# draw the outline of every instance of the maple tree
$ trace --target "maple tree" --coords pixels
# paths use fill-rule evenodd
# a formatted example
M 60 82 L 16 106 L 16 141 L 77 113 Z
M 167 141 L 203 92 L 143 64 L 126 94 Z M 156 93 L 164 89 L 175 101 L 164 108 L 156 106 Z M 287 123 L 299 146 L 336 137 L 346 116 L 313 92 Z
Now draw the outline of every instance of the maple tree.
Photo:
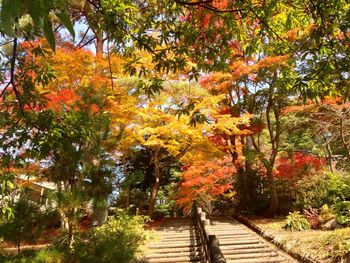
M 168 113 L 161 108 L 163 104 L 165 108 L 167 98 L 166 93 L 160 95 L 156 98 L 150 100 L 146 98 L 144 102 L 144 106 L 138 109 L 133 118 L 125 128 L 125 135 L 121 141 L 121 146 L 122 152 L 126 152 L 135 147 L 140 147 L 147 150 L 150 155 L 150 164 L 153 168 L 153 181 L 150 187 L 150 195 L 148 213 L 151 216 L 154 212 L 154 207 L 156 200 L 158 191 L 165 171 L 167 170 L 164 164 L 169 156 L 173 157 L 176 161 L 185 157 L 188 152 L 198 140 L 201 140 L 201 131 L 188 125 L 188 118 L 178 118 L 174 115 Z
M 288 116 L 292 116 L 294 115 L 305 118 L 309 123 L 309 128 L 314 135 L 314 143 L 320 145 L 327 158 L 327 161 L 331 170 L 336 170 L 334 159 L 334 155 L 338 154 L 346 159 L 349 159 L 349 151 L 348 147 L 349 143 L 348 125 L 349 111 L 349 104 L 344 97 L 325 97 L 320 103 L 316 103 L 313 101 L 309 101 L 302 105 L 292 105 L 285 107 L 283 113 Z M 348 169 L 345 164 L 343 168 Z
M 275 176 L 281 178 L 289 180 L 294 180 L 296 181 L 302 177 L 314 173 L 318 174 L 322 174 L 324 165 L 325 165 L 325 160 L 312 155 L 301 153 L 303 152 L 293 152 L 295 153 L 285 154 L 284 158 L 282 156 L 277 159 L 277 163 L 275 172 Z
M 235 173 L 235 169 L 230 158 L 227 157 L 223 159 L 216 159 L 197 162 L 188 167 L 183 167 L 184 171 L 181 175 L 181 182 L 179 187 L 177 203 L 178 203 L 187 210 L 191 210 L 194 200 L 210 214 L 212 214 L 212 202 L 217 198 L 225 194 L 230 190 L 232 191 L 233 184 L 232 186 L 233 177 Z

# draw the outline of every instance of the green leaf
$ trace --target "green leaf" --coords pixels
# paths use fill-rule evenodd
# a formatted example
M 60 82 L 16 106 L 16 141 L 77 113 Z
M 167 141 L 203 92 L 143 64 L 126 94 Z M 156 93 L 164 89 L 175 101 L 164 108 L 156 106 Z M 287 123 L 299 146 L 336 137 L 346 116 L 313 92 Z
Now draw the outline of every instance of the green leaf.
M 55 38 L 53 29 L 51 21 L 45 19 L 43 29 L 43 33 L 51 48 L 51 49 L 55 50 Z
M 0 12 L 1 26 L 2 28 L 5 33 L 6 34 L 13 37 L 17 37 L 14 29 L 15 20 L 16 22 L 16 17 L 18 17 L 20 13 L 20 0 L 3 0 L 1 6 L 1 14 Z
M 72 36 L 74 40 L 75 37 L 75 33 L 72 22 L 68 14 L 64 11 L 60 12 L 62 13 L 57 14 L 57 15 L 62 23 L 70 33 Z
M 26 0 L 25 2 L 27 6 L 29 15 L 30 15 L 36 28 L 43 28 L 44 24 L 44 19 L 48 17 L 48 7 L 44 8 L 44 7 L 41 0 Z M 46 12 L 45 10 L 46 8 Z
M 11 181 L 7 181 L 7 188 L 10 190 L 12 190 L 14 187 L 13 183 Z

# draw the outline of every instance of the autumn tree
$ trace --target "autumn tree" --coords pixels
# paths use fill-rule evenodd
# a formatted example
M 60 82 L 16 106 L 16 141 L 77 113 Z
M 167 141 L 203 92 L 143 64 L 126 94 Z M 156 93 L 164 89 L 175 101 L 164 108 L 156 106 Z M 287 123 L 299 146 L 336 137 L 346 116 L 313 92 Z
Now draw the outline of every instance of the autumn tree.
M 217 159 L 197 162 L 187 167 L 182 168 L 184 171 L 181 176 L 181 182 L 179 186 L 177 203 L 179 204 L 187 210 L 191 210 L 194 200 L 211 215 L 213 211 L 213 203 L 218 197 L 222 196 L 232 190 L 233 184 L 233 178 L 235 171 L 235 169 L 230 158 L 227 157 L 221 160 Z
M 346 97 L 337 97 L 327 97 L 319 102 L 309 100 L 305 104 L 297 103 L 287 106 L 282 113 L 291 118 L 295 117 L 308 123 L 308 133 L 312 135 L 312 143 L 321 148 L 320 154 L 326 157 L 330 170 L 334 171 L 337 169 L 348 169 L 345 162 L 340 159 L 349 160 L 348 141 L 349 136 L 348 132 L 349 104 L 346 100 Z M 302 126 L 303 122 L 299 121 L 297 125 Z M 338 158 L 334 157 L 338 154 Z
M 141 147 L 149 152 L 150 156 L 150 164 L 153 168 L 154 179 L 150 189 L 150 193 L 148 213 L 152 217 L 157 196 L 157 195 L 164 173 L 167 169 L 164 165 L 167 158 L 171 156 L 176 160 L 181 158 L 192 145 L 194 140 L 194 136 L 200 136 L 198 132 L 191 131 L 191 127 L 187 125 L 185 121 L 179 120 L 175 116 L 165 112 L 160 108 L 162 104 L 157 104 L 154 102 L 148 102 L 144 108 L 140 108 L 135 118 L 136 122 L 125 128 L 126 137 L 122 143 L 123 147 L 126 147 L 130 143 L 130 147 Z
M 111 129 L 113 112 L 112 107 L 113 94 L 111 94 L 110 80 L 103 71 L 105 67 L 95 60 L 94 55 L 88 51 L 74 48 L 71 44 L 67 44 L 57 49 L 55 53 L 45 48 L 45 42 L 27 43 L 27 46 L 22 46 L 25 53 L 23 72 L 24 79 L 23 87 L 18 86 L 18 90 L 25 92 L 25 85 L 33 83 L 32 87 L 40 97 L 40 103 L 24 103 L 21 109 L 10 102 L 16 99 L 12 97 L 10 92 L 2 106 L 13 112 L 23 115 L 14 130 L 11 119 L 2 118 L 4 125 L 2 145 L 3 150 L 14 146 L 18 153 L 22 152 L 21 159 L 41 162 L 40 170 L 37 175 L 57 185 L 56 199 L 62 222 L 67 231 L 69 247 L 73 244 L 77 220 L 79 216 L 79 208 L 87 208 L 87 204 L 92 201 L 95 207 L 107 207 L 107 197 L 112 191 L 111 183 L 112 169 L 114 167 L 113 154 L 117 140 L 118 131 L 112 134 Z M 52 74 L 57 74 L 56 78 L 45 85 L 34 82 L 46 68 L 49 63 Z M 45 58 L 36 55 L 37 49 L 46 53 Z M 99 221 L 103 222 L 107 216 L 105 213 Z M 32 70 L 34 65 L 36 70 Z

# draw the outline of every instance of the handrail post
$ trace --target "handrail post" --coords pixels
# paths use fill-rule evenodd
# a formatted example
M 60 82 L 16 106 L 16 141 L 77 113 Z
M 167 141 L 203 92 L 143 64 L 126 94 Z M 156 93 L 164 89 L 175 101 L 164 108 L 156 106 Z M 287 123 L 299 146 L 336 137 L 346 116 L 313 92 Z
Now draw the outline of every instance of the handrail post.
M 196 204 L 195 200 L 193 204 L 192 214 L 197 231 L 199 231 L 203 249 L 205 253 L 206 259 L 209 263 L 226 263 L 226 259 L 224 257 L 222 253 L 219 245 L 219 241 L 216 235 L 214 235 L 211 229 L 210 224 L 210 219 L 206 219 L 206 213 L 201 210 L 203 209 Z
M 209 235 L 209 248 L 211 252 L 211 262 L 220 263 L 226 263 L 226 260 L 223 255 L 220 249 L 219 242 L 216 235 Z

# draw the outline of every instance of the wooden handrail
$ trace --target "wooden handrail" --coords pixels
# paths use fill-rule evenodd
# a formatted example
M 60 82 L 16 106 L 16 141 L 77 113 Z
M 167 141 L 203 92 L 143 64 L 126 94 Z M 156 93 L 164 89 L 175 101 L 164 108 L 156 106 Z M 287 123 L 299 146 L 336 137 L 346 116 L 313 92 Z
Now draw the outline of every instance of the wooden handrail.
M 211 263 L 226 263 L 226 260 L 223 255 L 220 249 L 219 241 L 216 235 L 212 231 L 210 225 L 210 220 L 206 218 L 206 213 L 202 211 L 202 208 L 200 207 L 194 201 L 193 205 L 193 209 L 192 214 L 196 229 L 199 233 L 202 245 L 207 261 Z

